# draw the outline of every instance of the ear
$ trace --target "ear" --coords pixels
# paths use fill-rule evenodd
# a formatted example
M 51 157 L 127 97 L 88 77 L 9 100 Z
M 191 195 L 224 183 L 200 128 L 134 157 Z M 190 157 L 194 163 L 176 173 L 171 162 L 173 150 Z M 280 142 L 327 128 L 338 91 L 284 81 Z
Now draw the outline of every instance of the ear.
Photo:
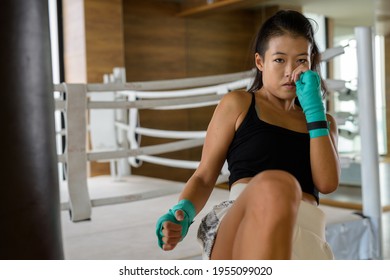
M 261 56 L 257 53 L 255 55 L 255 61 L 256 67 L 257 67 L 259 71 L 263 71 L 263 60 Z

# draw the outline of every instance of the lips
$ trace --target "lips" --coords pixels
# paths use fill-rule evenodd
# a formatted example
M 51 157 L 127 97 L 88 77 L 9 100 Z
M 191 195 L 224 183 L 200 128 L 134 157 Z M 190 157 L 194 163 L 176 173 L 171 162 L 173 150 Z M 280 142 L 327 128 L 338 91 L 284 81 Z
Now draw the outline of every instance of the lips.
M 284 84 L 282 85 L 284 86 L 295 86 L 295 83 L 286 83 Z

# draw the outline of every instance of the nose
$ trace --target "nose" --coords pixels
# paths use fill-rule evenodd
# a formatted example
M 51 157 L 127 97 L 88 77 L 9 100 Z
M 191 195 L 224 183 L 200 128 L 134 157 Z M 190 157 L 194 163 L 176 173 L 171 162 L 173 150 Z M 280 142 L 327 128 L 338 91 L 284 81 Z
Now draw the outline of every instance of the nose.
M 285 77 L 291 77 L 292 73 L 294 69 L 294 66 L 290 63 L 288 63 L 285 68 Z

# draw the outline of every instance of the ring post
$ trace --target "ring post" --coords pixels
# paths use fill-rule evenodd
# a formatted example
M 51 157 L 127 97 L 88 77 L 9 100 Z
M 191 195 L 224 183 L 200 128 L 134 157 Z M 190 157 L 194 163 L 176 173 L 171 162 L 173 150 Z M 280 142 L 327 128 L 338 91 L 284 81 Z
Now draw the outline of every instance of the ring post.
M 373 35 L 370 27 L 356 27 L 355 32 L 357 43 L 358 75 L 358 91 L 359 121 L 361 140 L 361 162 L 362 194 L 363 214 L 369 217 L 373 227 L 376 243 L 373 252 L 374 258 L 382 259 L 382 223 L 381 218 L 382 210 L 380 194 L 379 165 L 379 155 L 378 148 L 375 103 L 374 69 L 373 64 Z

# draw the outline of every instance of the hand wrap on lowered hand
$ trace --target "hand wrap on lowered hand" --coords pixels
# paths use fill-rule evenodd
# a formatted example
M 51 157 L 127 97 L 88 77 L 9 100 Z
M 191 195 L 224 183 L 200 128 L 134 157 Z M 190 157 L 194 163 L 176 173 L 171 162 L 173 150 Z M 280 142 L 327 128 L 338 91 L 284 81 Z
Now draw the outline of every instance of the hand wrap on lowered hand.
M 164 222 L 169 221 L 178 224 L 182 225 L 182 236 L 181 241 L 185 237 L 191 224 L 192 224 L 194 218 L 196 214 L 195 208 L 191 201 L 184 199 L 170 209 L 165 215 L 161 216 L 157 222 L 156 227 L 156 234 L 158 238 L 158 244 L 161 249 L 164 243 L 162 239 L 163 235 L 162 231 Z M 184 218 L 182 221 L 178 221 L 175 216 L 175 212 L 178 210 L 182 210 L 184 213 Z

